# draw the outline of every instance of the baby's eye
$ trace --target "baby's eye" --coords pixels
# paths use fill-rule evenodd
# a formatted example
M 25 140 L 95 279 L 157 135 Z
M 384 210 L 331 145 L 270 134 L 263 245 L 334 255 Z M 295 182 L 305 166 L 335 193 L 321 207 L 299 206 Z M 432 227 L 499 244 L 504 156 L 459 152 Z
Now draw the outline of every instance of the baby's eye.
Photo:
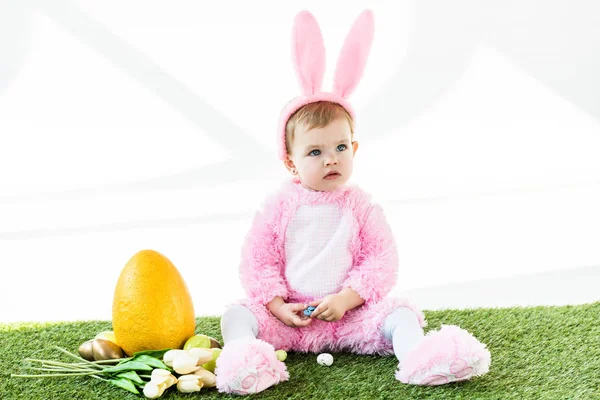
M 342 151 L 346 150 L 347 148 L 348 147 L 344 144 L 340 144 L 337 148 L 337 150 L 341 152 Z
M 321 154 L 320 150 L 316 149 L 314 150 L 313 150 L 308 154 L 311 156 L 317 156 Z

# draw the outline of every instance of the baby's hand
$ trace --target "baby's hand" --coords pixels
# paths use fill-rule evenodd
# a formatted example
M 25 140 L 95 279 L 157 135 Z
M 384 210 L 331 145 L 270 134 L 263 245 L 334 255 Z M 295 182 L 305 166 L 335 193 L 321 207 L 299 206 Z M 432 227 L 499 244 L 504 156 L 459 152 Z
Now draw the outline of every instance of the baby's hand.
M 316 300 L 310 303 L 311 306 L 318 306 L 311 314 L 311 318 L 315 318 L 330 322 L 337 321 L 342 318 L 347 310 L 344 299 L 338 294 L 331 294 L 320 300 Z
M 312 321 L 311 319 L 299 314 L 307 307 L 305 304 L 297 303 L 283 303 L 274 310 L 271 311 L 273 315 L 286 325 L 292 327 L 304 327 L 310 324 Z

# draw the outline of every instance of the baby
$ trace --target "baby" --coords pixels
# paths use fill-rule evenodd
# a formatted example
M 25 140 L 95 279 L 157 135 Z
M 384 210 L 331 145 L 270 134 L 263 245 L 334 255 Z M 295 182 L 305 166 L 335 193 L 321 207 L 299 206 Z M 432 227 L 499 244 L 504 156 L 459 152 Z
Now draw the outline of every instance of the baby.
M 321 91 L 325 54 L 322 37 L 317 22 L 309 12 L 301 12 L 296 18 L 294 29 L 294 62 L 303 94 L 292 101 L 282 112 L 278 134 L 279 155 L 293 179 L 265 201 L 263 209 L 255 216 L 243 248 L 240 272 L 248 299 L 228 308 L 221 319 L 224 348 L 217 362 L 217 388 L 222 392 L 241 394 L 257 393 L 290 377 L 284 363 L 277 359 L 275 349 L 315 353 L 347 351 L 359 354 L 395 355 L 400 363 L 395 376 L 401 383 L 421 385 L 438 385 L 482 375 L 489 370 L 490 355 L 486 347 L 466 331 L 454 326 L 444 326 L 438 331 L 424 335 L 425 318 L 421 312 L 406 300 L 386 296 L 397 281 L 398 255 L 391 229 L 380 206 L 358 187 L 347 183 L 353 172 L 353 160 L 359 144 L 354 138 L 355 114 L 347 99 L 362 76 L 373 37 L 373 15 L 366 10 L 358 18 L 351 29 L 340 55 L 331 93 Z M 308 318 L 302 311 L 313 305 L 315 309 Z

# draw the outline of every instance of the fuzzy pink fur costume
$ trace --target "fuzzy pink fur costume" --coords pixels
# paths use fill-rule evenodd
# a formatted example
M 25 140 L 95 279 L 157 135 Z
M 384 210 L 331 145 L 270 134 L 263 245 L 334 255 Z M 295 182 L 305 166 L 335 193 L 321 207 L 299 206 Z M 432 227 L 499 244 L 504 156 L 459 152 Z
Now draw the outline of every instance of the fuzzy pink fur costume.
M 397 281 L 398 257 L 392 233 L 380 206 L 371 201 L 370 196 L 356 186 L 345 186 L 330 192 L 313 192 L 302 188 L 298 179 L 285 184 L 279 192 L 267 199 L 263 210 L 256 215 L 243 247 L 240 274 L 249 299 L 239 302 L 254 314 L 258 323 L 258 337 L 238 339 L 226 344 L 217 362 L 217 388 L 222 392 L 242 394 L 255 393 L 289 378 L 285 365 L 275 358 L 275 348 L 305 352 L 346 351 L 362 354 L 394 354 L 393 343 L 384 338 L 382 327 L 385 318 L 399 307 L 406 307 L 414 312 L 421 327 L 426 325 L 424 315 L 406 300 L 386 297 Z M 355 290 L 366 303 L 347 312 L 340 321 L 328 322 L 315 319 L 307 327 L 289 328 L 270 313 L 265 305 L 278 295 L 288 302 L 308 303 L 316 299 L 294 290 L 286 279 L 286 236 L 289 222 L 302 205 L 335 205 L 351 220 L 348 247 L 352 263 L 343 280 L 332 294 L 346 287 Z M 284 160 L 288 157 L 285 138 L 287 121 L 302 106 L 319 101 L 329 101 L 342 105 L 354 120 L 356 114 L 347 99 L 362 77 L 373 38 L 374 24 L 372 12 L 367 10 L 360 14 L 350 30 L 340 54 L 334 77 L 333 91 L 329 93 L 321 91 L 325 65 L 325 52 L 322 35 L 314 17 L 307 11 L 298 13 L 294 24 L 292 46 L 293 61 L 302 94 L 291 101 L 281 113 L 277 134 L 279 158 Z M 438 332 L 431 333 L 403 359 L 395 378 L 404 383 L 434 385 L 461 380 L 486 373 L 490 363 L 489 351 L 469 333 L 457 327 L 445 326 Z
M 381 332 L 381 325 L 386 316 L 399 307 L 406 307 L 414 310 L 421 324 L 425 326 L 424 315 L 406 300 L 385 297 L 396 283 L 398 267 L 398 258 L 394 238 L 380 206 L 371 202 L 370 195 L 355 186 L 347 185 L 330 192 L 315 192 L 302 188 L 298 180 L 285 183 L 280 191 L 266 200 L 262 211 L 256 215 L 243 247 L 240 269 L 242 283 L 250 298 L 240 303 L 252 311 L 259 323 L 259 338 L 269 342 L 276 348 L 306 352 L 333 351 L 347 350 L 364 354 L 393 354 L 392 343 L 385 340 Z M 328 322 L 315 319 L 309 326 L 299 329 L 286 326 L 274 317 L 264 306 L 276 296 L 280 296 L 288 302 L 300 302 L 307 303 L 315 299 L 292 290 L 286 281 L 284 273 L 285 265 L 285 236 L 288 223 L 300 205 L 335 204 L 351 216 L 351 239 L 349 245 L 353 260 L 353 266 L 338 291 L 345 287 L 349 287 L 356 291 L 365 302 L 363 306 L 348 311 L 340 321 Z

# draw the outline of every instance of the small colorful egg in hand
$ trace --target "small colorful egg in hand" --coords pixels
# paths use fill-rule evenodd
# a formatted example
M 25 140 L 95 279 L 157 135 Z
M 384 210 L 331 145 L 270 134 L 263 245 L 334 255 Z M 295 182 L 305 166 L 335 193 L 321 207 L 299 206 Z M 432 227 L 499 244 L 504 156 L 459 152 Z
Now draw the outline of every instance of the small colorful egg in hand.
M 309 316 L 313 313 L 312 312 L 317 308 L 313 306 L 308 306 L 303 312 L 305 316 Z
M 333 362 L 333 357 L 331 354 L 327 353 L 321 353 L 323 354 L 319 354 L 317 358 L 317 363 L 320 365 L 331 366 Z

